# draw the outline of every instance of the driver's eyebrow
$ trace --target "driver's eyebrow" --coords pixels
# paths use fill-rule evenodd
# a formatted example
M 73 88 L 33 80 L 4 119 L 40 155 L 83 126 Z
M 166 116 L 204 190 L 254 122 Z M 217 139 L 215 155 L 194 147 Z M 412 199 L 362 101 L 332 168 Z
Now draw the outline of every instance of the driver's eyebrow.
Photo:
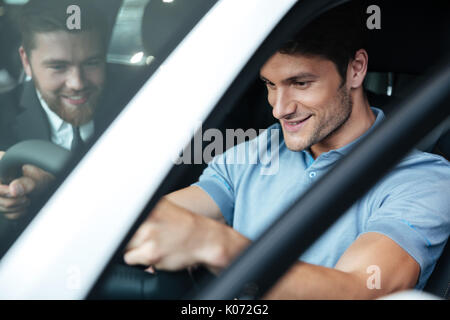
M 43 64 L 48 66 L 51 65 L 67 65 L 71 64 L 71 62 L 67 60 L 59 59 L 47 59 L 42 62 Z M 100 60 L 104 59 L 103 55 L 101 54 L 96 54 L 84 60 L 83 63 L 94 60 Z
M 48 66 L 49 65 L 54 65 L 69 64 L 69 61 L 60 59 L 47 59 L 49 60 L 45 60 L 42 62 L 43 64 Z
M 260 80 L 266 83 L 270 83 L 272 82 L 268 80 L 268 79 L 261 75 L 259 75 Z
M 304 81 L 309 80 L 315 80 L 320 77 L 317 76 L 317 75 L 307 72 L 303 72 L 298 74 L 282 80 L 282 83 L 288 83 Z M 260 76 L 259 76 L 262 81 L 268 83 L 272 83 L 272 82 L 260 74 Z
M 306 72 L 303 72 L 283 80 L 283 82 L 288 83 L 303 81 L 310 80 L 314 80 L 318 78 L 318 76 L 314 74 Z

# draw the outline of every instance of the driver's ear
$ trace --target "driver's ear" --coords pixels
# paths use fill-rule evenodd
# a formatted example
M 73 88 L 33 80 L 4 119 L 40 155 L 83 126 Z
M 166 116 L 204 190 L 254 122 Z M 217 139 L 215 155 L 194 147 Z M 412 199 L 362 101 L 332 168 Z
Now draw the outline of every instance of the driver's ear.
M 19 53 L 24 70 L 27 75 L 27 76 L 32 77 L 32 71 L 31 66 L 28 55 L 27 54 L 23 46 L 20 46 L 19 50 Z
M 355 54 L 354 58 L 349 64 L 347 72 L 347 83 L 349 84 L 350 88 L 355 89 L 361 87 L 367 72 L 368 62 L 368 55 L 366 50 L 360 48 Z

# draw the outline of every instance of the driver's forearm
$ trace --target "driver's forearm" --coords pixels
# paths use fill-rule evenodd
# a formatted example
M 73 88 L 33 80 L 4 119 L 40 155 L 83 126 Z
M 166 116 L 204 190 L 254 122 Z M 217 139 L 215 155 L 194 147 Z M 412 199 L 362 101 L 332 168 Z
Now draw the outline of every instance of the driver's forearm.
M 372 299 L 388 294 L 382 290 L 369 289 L 366 284 L 368 275 L 362 274 L 357 274 L 345 272 L 339 270 L 306 263 L 302 262 L 298 262 L 284 275 L 266 295 L 264 299 L 277 299 L 281 300 L 296 299 Z
M 335 269 L 310 264 L 302 262 L 298 262 L 287 272 L 267 294 L 264 298 L 271 299 L 372 299 L 388 293 L 381 289 L 374 290 L 367 287 L 368 274 L 361 274 L 346 272 Z M 201 235 L 201 245 L 197 248 L 196 253 L 199 258 L 198 261 L 207 267 L 213 273 L 217 274 L 231 263 L 251 242 L 251 241 L 235 230 L 206 217 L 196 216 L 198 231 Z
M 201 249 L 199 254 L 201 262 L 211 271 L 216 274 L 220 273 L 220 271 L 226 267 L 249 245 L 251 241 L 230 227 L 211 219 L 203 217 L 199 217 L 201 218 L 203 226 L 202 230 L 203 234 L 203 248 Z
M 369 290 L 366 286 L 366 275 L 357 275 L 330 268 L 310 264 L 302 262 L 298 262 L 289 270 L 267 294 L 264 298 L 269 299 L 366 299 L 375 298 L 384 293 L 379 290 Z M 205 266 L 214 273 L 217 274 L 231 263 L 251 242 L 251 241 L 233 229 L 214 222 L 214 223 L 208 227 L 209 232 L 205 233 L 205 237 L 207 237 L 204 253 L 202 260 Z

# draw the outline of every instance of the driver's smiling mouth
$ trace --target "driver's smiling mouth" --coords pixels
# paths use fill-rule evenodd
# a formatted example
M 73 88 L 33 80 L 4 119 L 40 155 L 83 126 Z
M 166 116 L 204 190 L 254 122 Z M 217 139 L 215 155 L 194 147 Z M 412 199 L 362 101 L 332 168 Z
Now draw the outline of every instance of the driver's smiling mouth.
M 291 132 L 295 132 L 301 129 L 305 124 L 312 116 L 313 115 L 309 115 L 309 116 L 303 118 L 292 120 L 283 119 L 281 120 L 282 124 L 286 131 Z
M 83 93 L 85 94 L 69 95 L 61 95 L 62 100 L 70 104 L 75 105 L 82 105 L 86 103 L 89 99 L 91 95 L 91 93 Z

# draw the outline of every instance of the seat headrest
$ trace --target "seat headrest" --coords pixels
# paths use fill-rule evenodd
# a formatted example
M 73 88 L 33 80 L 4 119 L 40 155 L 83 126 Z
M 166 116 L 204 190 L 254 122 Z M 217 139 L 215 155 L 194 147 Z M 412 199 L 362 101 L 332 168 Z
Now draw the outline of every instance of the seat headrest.
M 425 73 L 429 68 L 450 52 L 450 7 L 450 1 L 412 1 L 400 0 L 393 1 L 387 0 L 364 1 L 364 8 L 374 4 L 379 6 L 381 15 L 381 29 L 366 30 L 367 49 L 369 56 L 369 71 L 421 74 Z M 367 18 L 371 15 L 366 13 Z

